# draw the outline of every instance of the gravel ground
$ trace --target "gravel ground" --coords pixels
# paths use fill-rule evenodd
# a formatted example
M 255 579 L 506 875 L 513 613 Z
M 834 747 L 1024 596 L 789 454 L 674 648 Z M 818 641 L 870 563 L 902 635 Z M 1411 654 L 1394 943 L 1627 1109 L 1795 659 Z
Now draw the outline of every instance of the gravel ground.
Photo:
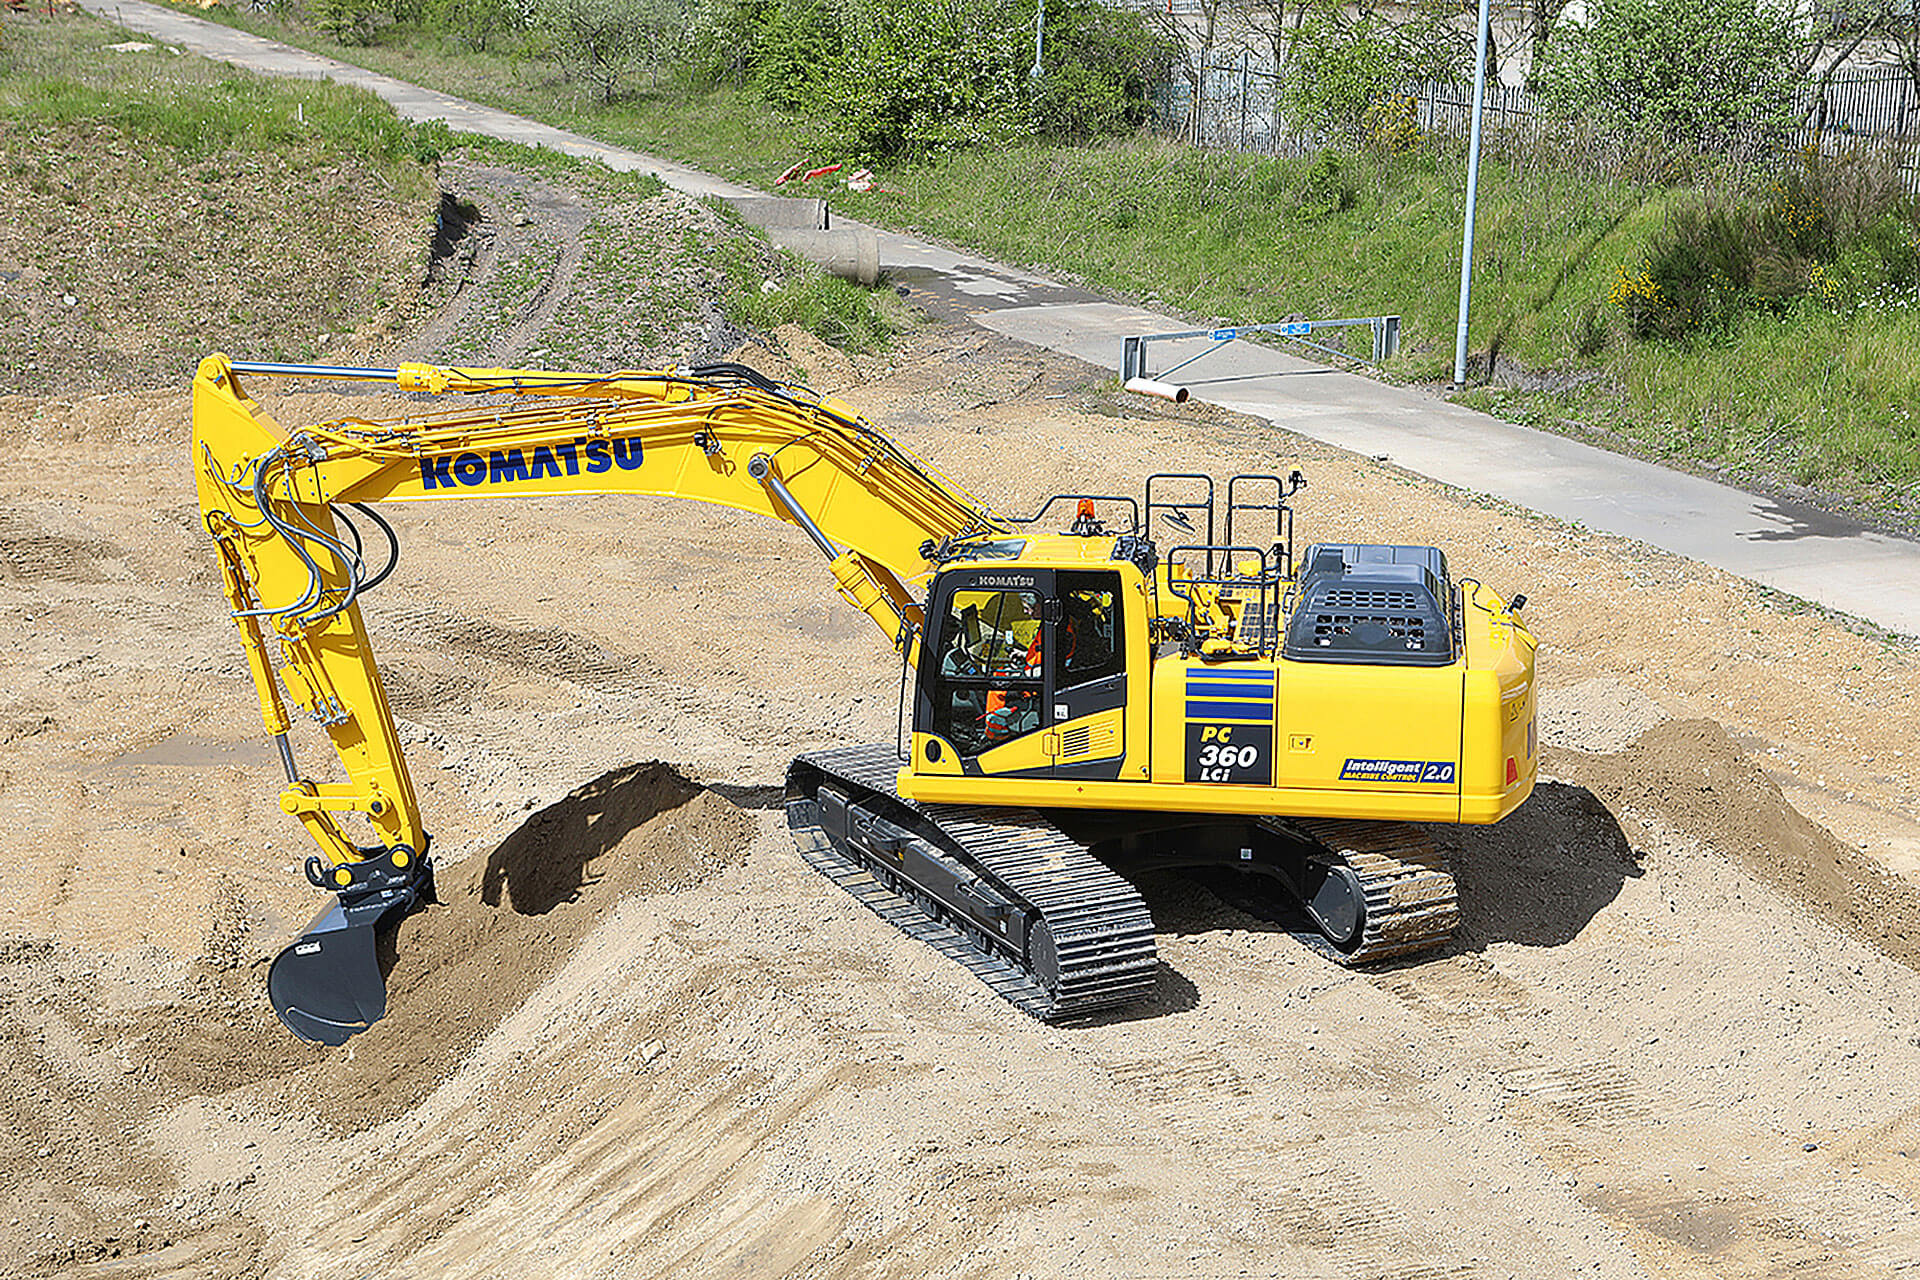
M 0 877 L 0 1276 L 329 1276 L 333 1275 L 963 1277 L 1898 1276 L 1920 1258 L 1919 824 L 1917 656 L 1677 557 L 1522 513 L 1215 410 L 1117 401 L 1105 373 L 961 327 L 925 325 L 885 356 L 850 360 L 789 329 L 741 352 L 777 371 L 800 366 L 965 485 L 1016 511 L 1058 488 L 1129 492 L 1152 470 L 1307 471 L 1303 538 L 1437 543 L 1458 569 L 1527 595 L 1541 650 L 1546 775 L 1530 803 L 1496 828 L 1437 828 L 1462 884 L 1463 926 L 1451 946 L 1417 963 L 1354 974 L 1174 876 L 1145 881 L 1165 964 L 1156 998 L 1126 1017 L 1065 1031 L 1024 1020 L 941 957 L 898 936 L 799 862 L 774 803 L 787 758 L 808 747 L 892 737 L 900 671 L 792 528 L 673 502 L 460 503 L 400 509 L 401 568 L 366 607 L 441 858 L 448 904 L 403 931 L 390 1017 L 339 1053 L 294 1044 L 264 1004 L 263 964 L 318 905 L 295 869 L 305 838 L 275 804 L 279 779 L 191 500 L 184 386 L 0 402 L 0 805 L 11 821 Z M 450 179 L 490 232 L 411 320 L 512 362 L 567 340 L 611 364 L 723 340 L 681 246 L 715 233 L 702 209 L 477 169 Z M 373 403 L 290 388 L 269 404 L 289 424 Z M 587 264 L 649 251 L 668 259 L 667 279 L 606 282 Z M 638 298 L 669 297 L 645 335 Z

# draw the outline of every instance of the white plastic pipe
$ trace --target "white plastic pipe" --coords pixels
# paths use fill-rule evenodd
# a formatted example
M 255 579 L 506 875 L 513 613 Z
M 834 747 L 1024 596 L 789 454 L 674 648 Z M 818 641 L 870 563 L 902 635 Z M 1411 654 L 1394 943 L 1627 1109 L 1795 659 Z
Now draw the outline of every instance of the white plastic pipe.
M 1126 391 L 1170 400 L 1177 404 L 1186 402 L 1191 394 L 1186 386 L 1167 383 L 1144 377 L 1136 377 L 1126 381 L 1123 386 Z

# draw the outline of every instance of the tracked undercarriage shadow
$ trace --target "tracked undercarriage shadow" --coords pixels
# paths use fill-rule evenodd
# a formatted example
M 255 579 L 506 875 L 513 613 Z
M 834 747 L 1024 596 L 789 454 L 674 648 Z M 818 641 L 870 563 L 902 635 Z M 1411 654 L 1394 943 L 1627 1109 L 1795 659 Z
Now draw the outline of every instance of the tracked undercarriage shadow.
M 1619 893 L 1626 879 L 1642 875 L 1635 853 L 1612 813 L 1584 786 L 1542 781 L 1522 808 L 1494 827 L 1430 827 L 1452 864 L 1459 895 L 1460 922 L 1451 940 L 1434 950 L 1366 966 L 1369 973 L 1417 965 L 1433 957 L 1478 951 L 1497 941 L 1555 947 L 1573 940 Z M 1149 900 L 1159 933 L 1181 936 L 1238 928 L 1305 934 L 1314 931 L 1305 913 L 1258 879 L 1228 871 L 1157 872 L 1135 878 L 1135 884 Z
M 1452 862 L 1459 890 L 1461 915 L 1452 950 L 1477 951 L 1499 941 L 1550 947 L 1569 943 L 1618 896 L 1625 881 L 1643 874 L 1637 855 L 1613 814 L 1585 786 L 1543 780 L 1525 805 L 1496 826 L 1444 828 L 1441 839 Z

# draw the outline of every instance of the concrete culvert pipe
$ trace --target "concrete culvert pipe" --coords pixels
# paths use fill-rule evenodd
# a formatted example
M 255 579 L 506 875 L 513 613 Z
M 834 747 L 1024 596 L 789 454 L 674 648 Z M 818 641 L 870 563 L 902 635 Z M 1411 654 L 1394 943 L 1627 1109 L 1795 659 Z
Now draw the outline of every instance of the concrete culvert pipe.
M 877 236 L 870 230 L 848 231 L 818 231 L 768 227 L 768 238 L 777 247 L 788 250 L 820 266 L 830 274 L 872 288 L 880 284 L 881 274 Z
M 739 196 L 727 198 L 727 203 L 739 213 L 746 222 L 763 230 L 776 228 L 811 231 L 824 231 L 830 228 L 827 202 L 823 199 L 770 196 Z
M 1126 381 L 1123 386 L 1126 391 L 1170 400 L 1177 404 L 1186 402 L 1189 398 L 1190 392 L 1186 386 L 1167 383 L 1144 377 L 1136 377 Z

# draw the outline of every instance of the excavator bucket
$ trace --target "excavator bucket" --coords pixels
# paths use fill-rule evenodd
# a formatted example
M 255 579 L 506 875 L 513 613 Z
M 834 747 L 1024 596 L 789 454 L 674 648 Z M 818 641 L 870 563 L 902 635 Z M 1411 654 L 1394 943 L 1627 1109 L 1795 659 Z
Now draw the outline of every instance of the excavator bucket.
M 384 1016 L 386 1009 L 386 981 L 378 960 L 375 934 L 378 917 L 355 923 L 337 900 L 316 916 L 302 936 L 281 951 L 269 970 L 268 985 L 271 1002 L 282 1022 L 299 1037 L 314 1042 L 336 1047 Z

